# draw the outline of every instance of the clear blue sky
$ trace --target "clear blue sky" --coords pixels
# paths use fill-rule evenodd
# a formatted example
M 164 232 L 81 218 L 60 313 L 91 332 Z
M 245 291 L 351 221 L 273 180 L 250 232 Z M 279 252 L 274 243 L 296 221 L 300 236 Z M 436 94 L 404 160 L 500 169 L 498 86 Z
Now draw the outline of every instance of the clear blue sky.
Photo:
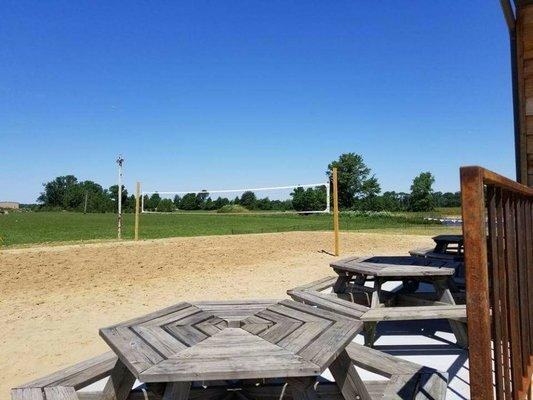
M 514 177 L 513 129 L 508 36 L 498 0 L 450 1 L 248 1 L 69 1 L 3 1 L 0 28 L 0 200 L 35 201 L 45 182 L 58 175 L 73 174 L 82 179 L 93 179 L 106 187 L 116 182 L 115 158 L 118 153 L 125 155 L 125 184 L 131 192 L 136 180 L 142 181 L 145 189 L 169 190 L 274 185 L 322 181 L 327 164 L 344 152 L 361 153 L 385 190 L 408 190 L 413 176 L 426 169 L 436 174 L 436 190 L 458 190 L 458 166 L 477 163 Z

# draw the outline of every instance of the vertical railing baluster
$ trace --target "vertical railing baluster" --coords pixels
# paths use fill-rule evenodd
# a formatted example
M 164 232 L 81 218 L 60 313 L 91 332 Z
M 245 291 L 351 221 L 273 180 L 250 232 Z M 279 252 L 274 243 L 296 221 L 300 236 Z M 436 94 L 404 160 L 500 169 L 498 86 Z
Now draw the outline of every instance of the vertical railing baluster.
M 503 355 L 502 365 L 504 373 L 504 380 L 506 399 L 512 399 L 511 392 L 510 358 L 509 323 L 508 304 L 507 291 L 507 261 L 505 255 L 505 230 L 504 207 L 504 194 L 502 190 L 498 189 L 496 209 L 497 215 L 497 223 L 499 227 L 497 242 L 498 264 L 498 278 L 500 290 L 501 311 L 502 319 L 501 323 L 502 335 L 502 357 Z
M 506 237 L 505 238 L 507 267 L 509 313 L 509 327 L 510 339 L 511 361 L 511 375 L 514 386 L 512 387 L 513 399 L 518 400 L 518 394 L 521 389 L 522 365 L 520 347 L 520 332 L 519 303 L 517 277 L 516 238 L 515 203 L 515 199 L 513 193 L 507 193 L 505 200 L 504 212 Z
M 488 218 L 489 226 L 489 240 L 490 268 L 492 284 L 489 288 L 491 296 L 491 302 L 493 311 L 491 320 L 493 329 L 494 362 L 495 376 L 496 395 L 498 399 L 505 399 L 503 384 L 503 370 L 504 366 L 502 356 L 502 328 L 501 324 L 502 318 L 501 312 L 500 287 L 498 275 L 499 267 L 499 257 L 497 240 L 501 227 L 497 223 L 497 213 L 496 208 L 498 194 L 494 186 L 490 185 L 487 189 Z
M 526 232 L 524 206 L 525 199 L 521 196 L 516 196 L 516 231 L 517 253 L 517 266 L 518 290 L 520 305 L 518 310 L 520 321 L 520 355 L 522 363 L 522 370 L 525 374 L 528 368 L 529 360 L 529 335 L 527 334 L 529 327 L 529 310 L 527 309 L 528 297 L 527 272 L 526 274 L 527 265 L 526 244 L 525 240 Z

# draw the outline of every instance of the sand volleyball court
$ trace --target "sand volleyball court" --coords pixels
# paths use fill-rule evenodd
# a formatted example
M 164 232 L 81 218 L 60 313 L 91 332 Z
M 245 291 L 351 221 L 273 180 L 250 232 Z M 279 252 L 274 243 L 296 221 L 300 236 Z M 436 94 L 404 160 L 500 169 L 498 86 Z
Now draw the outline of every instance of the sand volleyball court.
M 109 242 L 97 244 L 72 245 L 4 250 L 0 253 L 0 276 L 2 284 L 0 295 L 0 339 L 1 377 L 0 398 L 8 398 L 11 387 L 49 373 L 69 364 L 94 356 L 106 350 L 106 346 L 97 334 L 99 328 L 184 300 L 255 298 L 284 298 L 287 289 L 332 274 L 328 264 L 334 258 L 322 250 L 332 251 L 332 234 L 327 232 L 291 232 L 286 233 L 163 239 L 137 242 Z M 404 254 L 411 248 L 433 244 L 431 238 L 422 236 L 362 233 L 342 233 L 342 256 L 380 254 Z

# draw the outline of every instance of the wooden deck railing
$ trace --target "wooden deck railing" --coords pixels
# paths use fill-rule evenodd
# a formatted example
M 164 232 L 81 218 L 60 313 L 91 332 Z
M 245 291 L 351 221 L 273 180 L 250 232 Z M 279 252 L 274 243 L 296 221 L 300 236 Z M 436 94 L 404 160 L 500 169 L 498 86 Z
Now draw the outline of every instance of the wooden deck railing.
M 462 167 L 461 174 L 462 208 L 466 271 L 466 288 L 469 346 L 470 391 L 472 399 L 528 399 L 530 395 L 533 367 L 533 189 L 479 167 Z

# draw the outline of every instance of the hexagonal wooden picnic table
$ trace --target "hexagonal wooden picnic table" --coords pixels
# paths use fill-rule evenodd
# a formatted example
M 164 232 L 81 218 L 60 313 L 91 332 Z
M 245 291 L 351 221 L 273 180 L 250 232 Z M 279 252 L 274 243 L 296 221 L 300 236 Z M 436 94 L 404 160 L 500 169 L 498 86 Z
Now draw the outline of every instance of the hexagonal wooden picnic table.
M 371 291 L 370 310 L 361 318 L 367 323 L 365 327 L 368 345 L 373 345 L 376 323 L 385 320 L 404 320 L 428 318 L 448 318 L 451 328 L 457 339 L 458 344 L 463 347 L 467 347 L 467 333 L 464 323 L 449 317 L 459 312 L 465 312 L 461 306 L 457 306 L 449 288 L 453 283 L 451 279 L 455 272 L 456 262 L 408 256 L 373 256 L 369 257 L 353 257 L 332 262 L 330 265 L 338 276 L 333 288 L 334 293 L 345 293 L 349 291 Z M 386 299 L 391 293 L 383 290 L 383 284 L 388 281 L 402 281 L 404 285 L 414 283 L 412 290 L 406 292 L 414 292 L 420 282 L 431 283 L 435 289 L 437 301 L 418 300 L 413 293 L 410 299 L 413 302 L 419 301 L 418 306 L 397 308 L 396 310 L 386 307 L 387 303 Z M 374 282 L 374 287 L 370 289 L 364 285 L 371 278 Z
M 156 312 L 100 330 L 100 335 L 119 357 L 120 362 L 117 383 L 117 393 L 128 393 L 135 377 L 143 382 L 166 382 L 164 399 L 187 399 L 192 381 L 210 381 L 273 378 L 286 378 L 295 399 L 317 397 L 312 388 L 317 376 L 329 367 L 345 397 L 349 398 L 356 393 L 360 379 L 344 349 L 361 330 L 363 324 L 333 313 L 290 300 L 276 301 L 255 300 L 250 301 L 202 302 L 184 302 Z

